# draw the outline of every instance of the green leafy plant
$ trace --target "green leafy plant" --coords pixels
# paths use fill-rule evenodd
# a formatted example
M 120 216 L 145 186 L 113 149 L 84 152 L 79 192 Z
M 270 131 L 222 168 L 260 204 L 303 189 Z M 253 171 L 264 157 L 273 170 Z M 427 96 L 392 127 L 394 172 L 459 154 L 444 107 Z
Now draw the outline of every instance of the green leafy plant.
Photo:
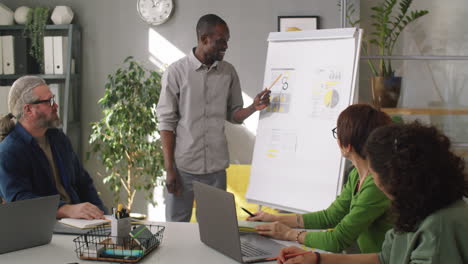
M 49 8 L 43 8 L 40 7 L 36 8 L 31 8 L 27 15 L 27 20 L 25 24 L 24 34 L 30 38 L 31 42 L 30 50 L 29 52 L 32 57 L 36 59 L 40 66 L 43 71 L 44 69 L 44 57 L 43 53 L 44 49 L 43 44 L 43 40 L 45 28 L 49 17 Z
M 105 95 L 99 100 L 104 116 L 99 122 L 92 123 L 92 132 L 90 136 L 91 151 L 87 153 L 88 160 L 91 153 L 97 155 L 98 160 L 104 165 L 106 172 L 103 176 L 103 183 L 108 184 L 109 188 L 113 194 L 115 202 L 119 200 L 121 189 L 125 191 L 127 199 L 126 207 L 131 208 L 137 191 L 144 191 L 146 199 L 154 205 L 153 190 L 158 183 L 158 179 L 163 175 L 163 159 L 162 148 L 157 127 L 157 119 L 155 113 L 155 104 L 159 101 L 161 73 L 146 69 L 129 56 L 124 62 L 126 66 L 118 69 L 113 75 L 109 75 L 105 88 Z
M 373 14 L 370 17 L 375 20 L 372 24 L 374 30 L 371 34 L 371 38 L 368 42 L 378 47 L 378 55 L 383 56 L 391 56 L 398 38 L 407 25 L 430 12 L 426 10 L 417 10 L 409 12 L 409 9 L 412 3 L 412 0 L 401 0 L 400 2 L 397 0 L 387 0 L 381 5 L 372 7 Z M 378 70 L 372 65 L 371 69 L 374 75 L 387 77 L 390 76 L 394 76 L 394 71 L 391 64 L 391 60 L 380 59 L 379 62 Z M 393 9 L 399 3 L 399 6 L 397 15 L 392 17 Z
M 382 56 L 392 56 L 398 38 L 407 25 L 430 12 L 426 10 L 421 10 L 409 11 L 410 7 L 413 1 L 411 0 L 386 0 L 382 2 L 379 1 L 379 5 L 371 7 L 372 12 L 371 17 L 372 21 L 371 25 L 373 29 L 370 34 L 370 38 L 364 36 L 362 46 L 364 55 L 368 55 L 372 45 L 377 48 L 377 55 Z M 373 61 L 369 60 L 367 61 L 374 75 L 384 77 L 394 77 L 394 71 L 390 59 L 379 59 L 376 67 Z M 360 20 L 351 20 L 351 16 L 355 11 L 353 4 L 348 4 L 347 9 L 347 21 L 352 26 L 358 26 Z M 398 4 L 398 11 L 394 15 L 394 9 Z

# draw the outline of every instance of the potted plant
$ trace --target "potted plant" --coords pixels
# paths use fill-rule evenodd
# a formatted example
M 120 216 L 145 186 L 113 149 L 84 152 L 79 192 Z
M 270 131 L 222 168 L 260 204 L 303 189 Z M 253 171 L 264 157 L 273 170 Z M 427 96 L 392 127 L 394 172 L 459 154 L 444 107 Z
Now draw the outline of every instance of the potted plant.
M 373 13 L 371 17 L 373 20 L 372 26 L 374 30 L 370 35 L 369 43 L 377 48 L 379 56 L 392 56 L 397 39 L 408 24 L 429 13 L 427 10 L 422 10 L 408 11 L 413 0 L 387 0 L 381 5 L 375 6 L 371 8 Z M 376 66 L 372 61 L 369 61 L 370 68 L 374 75 L 370 81 L 374 104 L 378 107 L 396 107 L 400 94 L 402 77 L 396 75 L 391 63 L 391 59 L 379 59 Z M 398 12 L 394 16 L 393 9 L 398 3 Z
M 107 184 L 114 196 L 115 203 L 119 200 L 121 189 L 123 188 L 127 198 L 126 207 L 131 209 L 136 192 L 143 191 L 146 199 L 154 205 L 153 190 L 158 183 L 158 179 L 163 175 L 163 159 L 162 148 L 157 127 L 157 119 L 155 113 L 155 104 L 159 101 L 161 73 L 146 69 L 129 56 L 124 62 L 126 66 L 118 69 L 114 74 L 108 76 L 108 81 L 105 86 L 105 94 L 98 102 L 101 106 L 104 116 L 99 122 L 92 123 L 92 132 L 90 136 L 91 151 L 87 153 L 88 160 L 90 153 L 95 154 L 106 170 L 105 176 L 98 172 L 103 177 L 103 183 Z
M 43 39 L 46 25 L 49 17 L 49 8 L 43 8 L 39 7 L 37 8 L 31 8 L 28 13 L 26 22 L 25 24 L 24 33 L 31 41 L 29 54 L 38 62 L 42 71 L 44 70 L 44 49 L 43 45 L 44 41 Z
M 373 47 L 377 49 L 377 55 L 382 56 L 392 56 L 395 45 L 400 35 L 407 25 L 430 12 L 426 10 L 421 10 L 409 11 L 410 7 L 413 1 L 411 0 L 386 0 L 382 2 L 379 0 L 379 5 L 371 7 L 371 25 L 373 29 L 368 37 L 363 37 L 362 50 L 364 55 L 370 54 L 369 50 Z M 375 107 L 394 107 L 397 105 L 401 87 L 401 77 L 395 76 L 395 72 L 391 63 L 391 59 L 382 59 L 376 61 L 368 60 L 368 64 L 374 76 L 370 79 L 373 99 Z M 352 20 L 352 14 L 356 11 L 352 3 L 348 3 L 347 10 L 347 21 L 353 27 L 358 25 L 361 20 Z M 398 11 L 394 12 L 394 8 L 398 5 Z

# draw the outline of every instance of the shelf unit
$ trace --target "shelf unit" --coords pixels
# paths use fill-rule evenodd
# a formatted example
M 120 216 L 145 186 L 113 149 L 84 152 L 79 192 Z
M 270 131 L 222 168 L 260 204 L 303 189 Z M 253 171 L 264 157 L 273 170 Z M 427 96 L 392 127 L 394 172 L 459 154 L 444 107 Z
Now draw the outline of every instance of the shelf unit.
M 419 108 L 404 107 L 402 108 L 382 108 L 380 109 L 390 115 L 422 115 L 433 116 L 454 115 L 452 116 L 468 115 L 468 108 L 439 108 L 435 107 Z M 405 56 L 401 55 L 391 56 L 379 56 L 375 55 L 373 56 L 361 56 L 361 59 L 366 60 L 370 59 L 373 60 L 381 59 L 402 60 L 410 60 L 433 61 L 438 61 L 442 60 L 453 61 L 468 61 L 468 56 Z M 468 157 L 468 142 L 452 142 L 452 146 L 455 152 L 460 156 Z
M 382 108 L 381 110 L 386 113 L 390 115 L 468 115 L 468 109 L 464 108 L 457 109 L 437 108 Z
M 468 109 L 464 108 L 457 109 L 439 108 L 381 108 L 382 111 L 390 115 L 468 115 Z M 461 156 L 468 157 L 468 144 L 457 144 L 453 143 L 454 152 Z
M 81 156 L 81 143 L 80 104 L 81 100 L 80 96 L 81 78 L 81 33 L 78 25 L 72 24 L 66 24 L 62 25 L 47 25 L 45 29 L 45 36 L 64 36 L 68 37 L 68 46 L 66 47 L 65 62 L 65 74 L 50 74 L 26 73 L 29 75 L 34 75 L 43 78 L 49 84 L 55 83 L 62 84 L 60 87 L 60 115 L 62 122 L 62 131 L 70 137 L 73 146 L 78 155 Z M 12 25 L 10 26 L 0 26 L 0 35 L 5 35 L 22 36 L 24 29 L 24 25 Z M 0 85 L 4 86 L 12 84 L 15 80 L 24 75 L 23 74 L 0 75 Z M 74 69 L 73 74 L 71 71 Z

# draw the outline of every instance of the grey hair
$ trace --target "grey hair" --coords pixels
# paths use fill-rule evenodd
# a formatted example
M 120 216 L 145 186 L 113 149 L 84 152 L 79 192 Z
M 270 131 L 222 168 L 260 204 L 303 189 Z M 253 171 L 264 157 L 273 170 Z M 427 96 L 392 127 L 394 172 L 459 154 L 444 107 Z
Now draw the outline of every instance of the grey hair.
M 38 100 L 38 96 L 33 94 L 33 89 L 39 86 L 43 85 L 47 85 L 45 81 L 41 78 L 36 76 L 23 76 L 15 81 L 12 85 L 9 93 L 8 100 L 8 105 L 10 113 L 4 116 L 0 120 L 0 143 L 14 128 L 15 124 L 12 118 L 14 117 L 19 121 L 23 116 L 23 109 L 24 105 Z
M 9 93 L 8 104 L 10 112 L 15 116 L 17 120 L 21 119 L 23 115 L 23 109 L 24 105 L 32 102 L 39 99 L 32 93 L 33 89 L 39 86 L 43 85 L 47 85 L 45 81 L 41 78 L 36 76 L 23 76 L 15 81 L 12 86 Z

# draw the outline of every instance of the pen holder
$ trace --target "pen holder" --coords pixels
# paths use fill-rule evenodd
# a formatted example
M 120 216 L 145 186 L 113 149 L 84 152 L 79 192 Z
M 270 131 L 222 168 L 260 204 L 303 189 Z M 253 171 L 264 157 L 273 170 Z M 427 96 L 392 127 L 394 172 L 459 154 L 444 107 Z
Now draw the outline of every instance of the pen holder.
M 131 219 L 130 217 L 122 218 L 118 219 L 114 217 L 110 217 L 111 219 L 111 236 L 113 243 L 119 245 L 123 245 L 125 241 L 129 239 L 129 234 L 131 230 Z

